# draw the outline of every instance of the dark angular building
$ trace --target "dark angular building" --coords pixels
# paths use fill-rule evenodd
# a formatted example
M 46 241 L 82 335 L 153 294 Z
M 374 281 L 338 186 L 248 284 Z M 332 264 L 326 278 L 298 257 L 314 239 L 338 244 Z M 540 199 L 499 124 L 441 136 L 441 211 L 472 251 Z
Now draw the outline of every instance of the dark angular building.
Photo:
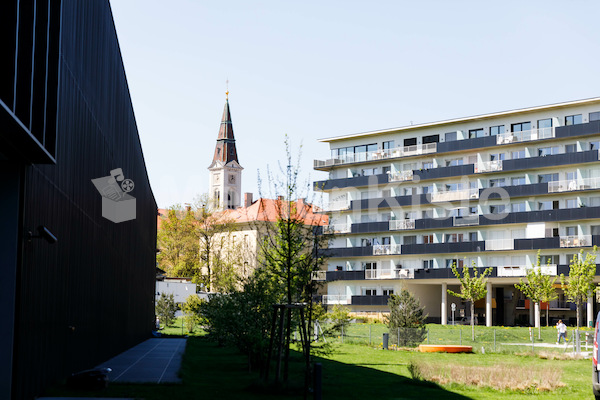
M 0 3 L 0 58 L 2 65 L 0 81 L 0 209 L 3 213 L 0 228 L 0 311 L 3 319 L 0 334 L 0 399 L 28 399 L 41 394 L 46 387 L 77 371 L 92 367 L 148 337 L 153 326 L 157 207 L 148 178 L 110 6 L 106 0 L 8 0 Z M 119 224 L 103 218 L 102 198 L 90 180 L 110 175 L 118 167 L 136 184 L 131 194 L 136 200 L 136 218 Z

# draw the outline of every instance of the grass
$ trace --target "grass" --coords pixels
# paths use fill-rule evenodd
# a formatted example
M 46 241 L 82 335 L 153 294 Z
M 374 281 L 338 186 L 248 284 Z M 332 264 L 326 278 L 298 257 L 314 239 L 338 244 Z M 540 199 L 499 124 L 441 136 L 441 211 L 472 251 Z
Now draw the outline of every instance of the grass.
M 323 366 L 323 399 L 362 399 L 366 398 L 389 399 L 421 399 L 425 397 L 451 399 L 526 399 L 536 392 L 536 398 L 546 398 L 577 399 L 591 397 L 591 360 L 557 360 L 543 359 L 535 355 L 522 355 L 491 353 L 455 354 L 420 353 L 412 351 L 385 351 L 373 346 L 336 343 L 336 352 L 326 358 L 316 358 Z M 101 397 L 127 397 L 154 400 L 219 398 L 224 399 L 277 399 L 281 398 L 292 399 L 301 398 L 301 390 L 303 365 L 300 355 L 294 351 L 291 363 L 291 384 L 289 390 L 278 390 L 275 394 L 265 395 L 270 390 L 259 383 L 258 374 L 248 372 L 246 358 L 234 349 L 219 347 L 205 336 L 191 336 L 188 341 L 181 372 L 183 383 L 176 385 L 154 385 L 110 384 L 106 390 L 92 394 Z M 560 373 L 560 381 L 566 385 L 549 392 L 530 390 L 498 390 L 481 385 L 477 386 L 450 382 L 439 384 L 412 379 L 409 369 L 411 363 L 418 363 L 449 368 L 456 366 L 491 370 L 504 366 L 496 372 L 500 375 L 517 367 L 522 371 L 553 369 Z M 75 392 L 58 386 L 46 394 L 68 396 L 90 396 L 85 392 Z M 514 335 L 519 340 L 521 332 Z

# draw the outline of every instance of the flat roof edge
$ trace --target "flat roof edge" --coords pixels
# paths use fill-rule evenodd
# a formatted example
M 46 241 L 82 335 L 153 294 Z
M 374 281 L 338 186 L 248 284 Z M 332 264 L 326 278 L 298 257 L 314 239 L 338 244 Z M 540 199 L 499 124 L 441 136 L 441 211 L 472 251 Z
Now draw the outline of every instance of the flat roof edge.
M 591 98 L 571 101 L 518 109 L 497 112 L 466 117 L 431 122 L 413 125 L 399 127 L 380 130 L 363 132 L 325 138 L 317 139 L 318 142 L 326 143 L 341 140 L 363 137 L 380 134 L 391 133 L 401 131 L 407 131 L 429 127 L 440 126 L 482 119 L 492 118 L 510 114 L 532 112 L 548 109 L 567 107 L 577 105 L 600 103 L 600 97 Z

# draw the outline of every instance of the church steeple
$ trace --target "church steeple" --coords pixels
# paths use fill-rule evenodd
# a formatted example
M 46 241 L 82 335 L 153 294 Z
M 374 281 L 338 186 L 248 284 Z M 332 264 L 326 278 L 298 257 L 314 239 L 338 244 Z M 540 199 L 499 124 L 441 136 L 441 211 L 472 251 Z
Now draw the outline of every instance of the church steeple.
M 228 99 L 227 97 L 224 109 L 220 127 L 213 159 L 213 164 L 218 161 L 227 164 L 232 161 L 239 162 L 238 160 L 232 123 Z
M 212 163 L 208 168 L 209 172 L 210 188 L 211 197 L 215 206 L 218 210 L 238 208 L 241 204 L 241 175 L 243 168 L 239 165 L 228 99 L 228 91 L 227 95 Z

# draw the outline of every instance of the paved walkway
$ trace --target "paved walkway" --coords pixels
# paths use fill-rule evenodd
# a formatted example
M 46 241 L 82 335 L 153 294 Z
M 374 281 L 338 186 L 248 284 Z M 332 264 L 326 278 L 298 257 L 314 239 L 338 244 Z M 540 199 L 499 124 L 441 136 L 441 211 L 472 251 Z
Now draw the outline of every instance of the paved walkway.
M 109 367 L 113 370 L 109 375 L 109 382 L 130 383 L 181 383 L 178 373 L 181 365 L 181 360 L 185 349 L 186 339 L 171 339 L 153 338 L 145 341 L 136 346 L 101 364 L 98 368 Z

